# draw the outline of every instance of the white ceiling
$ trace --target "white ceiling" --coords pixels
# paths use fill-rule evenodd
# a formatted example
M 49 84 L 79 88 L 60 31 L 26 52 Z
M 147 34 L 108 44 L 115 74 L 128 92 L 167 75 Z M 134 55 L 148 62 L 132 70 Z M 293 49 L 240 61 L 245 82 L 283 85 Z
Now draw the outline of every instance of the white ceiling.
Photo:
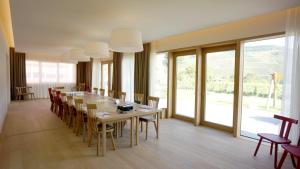
M 144 41 L 150 41 L 173 35 L 192 31 L 238 20 L 267 13 L 274 11 L 288 8 L 294 6 L 300 5 L 300 0 L 11 0 L 13 29 L 16 47 L 17 51 L 44 53 L 55 55 L 59 55 L 73 47 L 83 47 L 87 42 L 94 41 L 108 41 L 111 30 L 117 28 L 134 28 L 138 29 L 142 32 Z

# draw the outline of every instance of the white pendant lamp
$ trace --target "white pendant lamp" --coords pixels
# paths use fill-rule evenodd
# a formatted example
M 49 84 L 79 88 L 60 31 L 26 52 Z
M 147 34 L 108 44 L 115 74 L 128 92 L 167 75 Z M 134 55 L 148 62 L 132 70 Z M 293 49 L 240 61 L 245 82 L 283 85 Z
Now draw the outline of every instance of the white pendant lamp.
M 143 51 L 142 33 L 137 30 L 131 29 L 117 29 L 112 31 L 110 39 L 110 46 L 113 51 L 117 52 L 130 53 L 139 52 Z
M 88 44 L 87 44 L 85 48 L 85 54 L 88 56 L 95 58 L 105 58 L 109 57 L 109 53 L 108 44 L 104 42 L 93 42 Z
M 70 56 L 71 58 L 80 62 L 88 62 L 90 61 L 90 57 L 89 57 L 85 55 L 83 50 L 81 49 L 71 49 L 70 52 Z

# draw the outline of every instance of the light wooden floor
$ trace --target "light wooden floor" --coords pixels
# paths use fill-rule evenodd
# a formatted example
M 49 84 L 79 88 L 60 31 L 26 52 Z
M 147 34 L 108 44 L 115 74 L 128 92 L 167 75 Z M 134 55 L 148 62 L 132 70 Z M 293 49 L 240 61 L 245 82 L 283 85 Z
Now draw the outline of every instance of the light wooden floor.
M 159 140 L 155 139 L 154 127 L 150 125 L 149 137 L 147 141 L 144 140 L 144 135 L 142 134 L 140 140 L 140 145 L 133 148 L 129 148 L 128 132 L 125 133 L 123 138 L 116 140 L 119 148 L 117 151 L 112 151 L 110 143 L 108 152 L 105 157 L 97 157 L 95 145 L 89 148 L 86 143 L 83 143 L 81 138 L 74 135 L 71 129 L 67 128 L 63 122 L 50 112 L 48 100 L 36 100 L 38 101 L 14 102 L 10 106 L 0 144 L 0 169 L 7 169 L 81 169 L 100 168 L 115 169 L 119 168 L 124 169 L 130 168 L 143 169 L 158 168 L 165 169 L 169 168 L 176 169 L 185 169 L 192 168 L 213 169 L 217 168 L 228 169 L 248 169 L 252 168 L 261 169 L 269 169 L 273 168 L 273 156 L 269 156 L 267 146 L 262 146 L 256 158 L 252 156 L 256 143 L 248 140 L 234 138 L 229 134 L 211 129 L 202 127 L 196 127 L 191 124 L 172 119 L 165 120 L 161 121 L 161 131 Z M 289 158 L 283 168 L 292 168 Z

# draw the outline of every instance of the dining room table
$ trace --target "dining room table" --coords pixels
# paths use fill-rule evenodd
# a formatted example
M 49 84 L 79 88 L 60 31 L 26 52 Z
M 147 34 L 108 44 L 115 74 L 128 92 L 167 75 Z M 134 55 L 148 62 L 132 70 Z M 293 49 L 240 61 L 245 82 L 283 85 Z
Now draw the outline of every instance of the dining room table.
M 106 144 L 107 140 L 106 135 L 106 125 L 122 121 L 130 120 L 130 147 L 137 146 L 139 143 L 139 127 L 140 123 L 138 117 L 151 115 L 156 116 L 157 130 L 157 140 L 159 135 L 160 117 L 159 117 L 163 109 L 157 109 L 147 105 L 138 104 L 133 102 L 123 102 L 118 99 L 113 98 L 106 96 L 102 96 L 92 93 L 88 92 L 76 91 L 63 91 L 65 94 L 65 96 L 73 96 L 73 100 L 69 101 L 64 96 L 62 99 L 67 102 L 70 106 L 74 106 L 76 108 L 75 104 L 74 99 L 78 98 L 83 99 L 84 106 L 83 107 L 84 112 L 87 113 L 86 103 L 87 104 L 93 103 L 97 105 L 97 109 L 95 114 L 97 118 L 98 123 L 102 125 L 102 138 L 101 138 L 102 146 L 98 151 L 102 150 L 102 156 L 105 156 L 106 150 Z M 118 106 L 132 106 L 132 109 L 128 111 L 122 111 L 118 109 Z M 135 131 L 133 130 L 135 125 Z M 135 145 L 133 142 L 135 139 L 135 143 Z M 134 136 L 135 134 L 135 138 L 134 140 Z M 101 145 L 97 145 L 100 147 Z

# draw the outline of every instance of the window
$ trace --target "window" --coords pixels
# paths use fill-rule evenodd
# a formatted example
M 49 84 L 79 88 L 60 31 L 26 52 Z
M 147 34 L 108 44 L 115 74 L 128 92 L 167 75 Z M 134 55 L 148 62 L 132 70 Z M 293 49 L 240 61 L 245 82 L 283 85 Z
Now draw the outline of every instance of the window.
M 31 86 L 34 93 L 37 98 L 48 98 L 48 88 L 58 86 L 63 86 L 68 90 L 73 90 L 71 89 L 75 86 L 76 80 L 76 65 L 74 64 L 69 63 L 47 62 L 38 61 L 26 60 L 26 78 L 28 86 Z
M 134 54 L 130 53 L 126 53 L 123 55 L 122 62 L 122 91 L 125 92 L 126 92 L 126 100 L 130 101 L 134 101 Z
M 167 87 L 168 81 L 168 53 L 160 53 L 152 55 L 151 54 L 150 61 L 150 90 L 149 92 L 151 96 L 159 97 L 160 98 L 158 107 L 161 108 L 167 108 L 167 91 L 168 85 Z
M 27 83 L 31 84 L 34 83 L 76 83 L 76 65 L 74 64 L 66 63 L 48 62 L 44 62 L 26 60 L 26 75 Z
M 243 72 L 243 87 L 242 110 L 241 135 L 252 138 L 257 138 L 257 133 L 278 133 L 279 127 L 279 121 L 273 118 L 274 114 L 281 114 L 282 110 L 281 108 L 282 98 L 283 71 L 285 47 L 285 37 L 280 37 L 272 37 L 247 41 L 243 42 L 242 48 L 244 61 Z
M 41 80 L 42 84 L 44 82 L 57 82 L 58 80 L 57 71 L 57 67 L 58 67 L 57 63 L 46 62 L 42 62 L 41 65 L 41 72 L 42 76 Z
M 26 75 L 27 83 L 38 83 L 39 81 L 39 62 L 37 61 L 26 61 Z
M 204 49 L 204 53 L 205 67 L 202 67 L 205 72 L 204 77 L 204 86 L 203 93 L 205 93 L 203 100 L 204 112 L 204 122 L 208 123 L 212 123 L 219 126 L 226 126 L 226 128 L 231 128 L 233 125 L 233 116 L 234 94 L 234 82 L 235 60 L 236 57 L 235 52 L 235 45 L 230 45 L 225 48 L 223 47 L 215 47 Z
M 74 83 L 75 81 L 76 68 L 75 68 L 74 64 L 63 63 L 59 63 L 58 66 L 59 66 L 58 68 L 59 72 L 58 72 L 59 74 L 58 79 L 59 77 L 58 82 L 61 83 Z
M 175 116 L 173 117 L 185 117 L 191 119 L 195 118 L 195 86 L 196 64 L 196 56 L 195 51 L 191 51 L 187 53 L 184 52 L 175 54 L 175 66 L 174 64 L 175 72 L 175 92 L 174 94 L 176 99 L 175 100 Z

